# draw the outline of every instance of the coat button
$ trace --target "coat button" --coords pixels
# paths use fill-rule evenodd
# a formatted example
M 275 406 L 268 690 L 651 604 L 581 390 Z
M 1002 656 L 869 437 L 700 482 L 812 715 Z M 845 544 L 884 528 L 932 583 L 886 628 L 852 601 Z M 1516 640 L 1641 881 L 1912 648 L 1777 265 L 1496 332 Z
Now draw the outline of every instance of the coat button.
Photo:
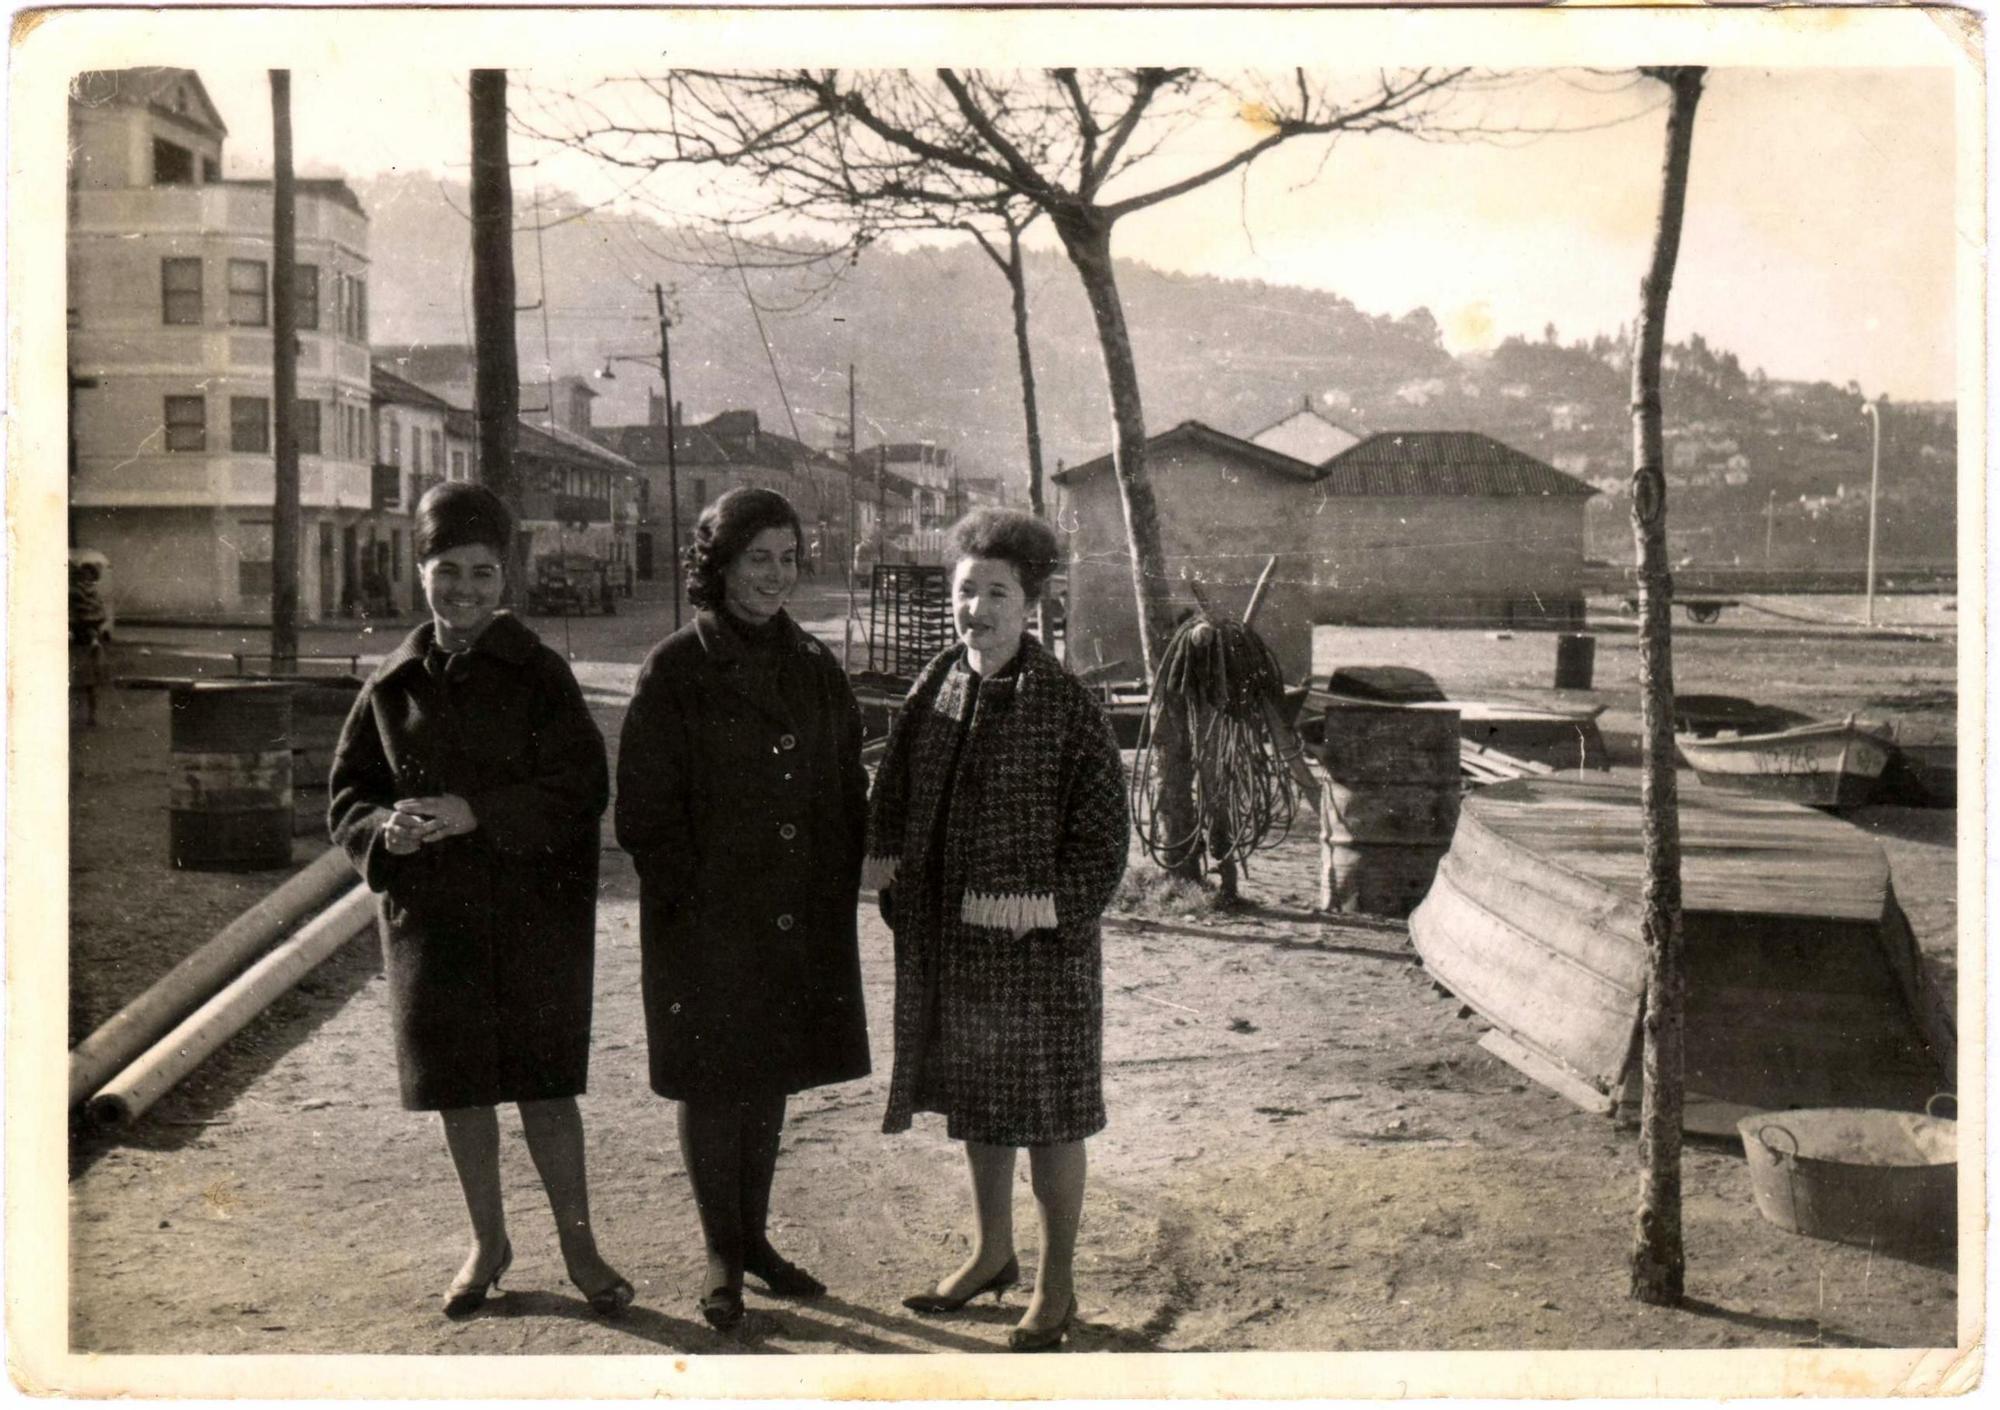
M 797 837 L 797 827 L 789 822 L 782 825 L 779 829 L 779 834 L 782 840 L 790 841 Z
M 677 1002 L 670 1005 L 670 1013 L 677 1014 L 681 1011 L 681 1005 Z
M 797 742 L 794 735 L 787 733 L 780 738 L 779 745 L 780 749 L 786 751 L 794 749 Z
M 781 931 L 790 931 L 794 925 L 794 919 L 789 913 L 778 916 L 776 924 Z

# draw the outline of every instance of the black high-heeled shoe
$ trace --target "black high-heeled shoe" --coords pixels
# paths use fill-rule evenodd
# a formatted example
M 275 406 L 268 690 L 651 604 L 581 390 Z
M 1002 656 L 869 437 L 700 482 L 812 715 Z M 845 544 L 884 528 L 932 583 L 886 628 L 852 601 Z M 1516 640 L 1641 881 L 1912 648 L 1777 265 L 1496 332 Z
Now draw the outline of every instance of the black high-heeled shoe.
M 920 1314 L 931 1315 L 958 1311 L 979 1296 L 991 1291 L 997 1303 L 1005 1292 L 1019 1282 L 1020 1274 L 1017 1256 L 1010 1255 L 1006 1263 L 988 1279 L 961 1296 L 953 1297 L 932 1291 L 907 1297 L 902 1301 L 905 1307 Z
M 484 1305 L 490 1293 L 498 1289 L 503 1276 L 511 1266 L 512 1250 L 510 1239 L 503 1247 L 502 1255 L 486 1279 L 467 1283 L 455 1281 L 448 1289 L 443 1299 L 442 1312 L 447 1318 L 458 1319 L 469 1315 Z
M 620 1317 L 636 1298 L 635 1289 L 629 1281 L 621 1276 L 596 1291 L 586 1293 L 587 1303 L 595 1315 L 609 1319 Z
M 1030 1329 L 1017 1326 L 1010 1331 L 1008 1342 L 1010 1351 L 1025 1353 L 1051 1352 L 1059 1348 L 1075 1320 L 1076 1300 L 1073 1293 L 1061 1319 L 1050 1328 Z
M 763 1253 L 745 1262 L 745 1271 L 761 1280 L 770 1294 L 782 1297 L 811 1298 L 823 1295 L 827 1290 L 826 1285 L 810 1273 L 780 1256 L 773 1250 L 766 1249 Z
M 702 1317 L 716 1330 L 725 1332 L 733 1329 L 742 1321 L 745 1310 L 741 1290 L 725 1286 L 711 1290 L 700 1299 L 698 1304 Z

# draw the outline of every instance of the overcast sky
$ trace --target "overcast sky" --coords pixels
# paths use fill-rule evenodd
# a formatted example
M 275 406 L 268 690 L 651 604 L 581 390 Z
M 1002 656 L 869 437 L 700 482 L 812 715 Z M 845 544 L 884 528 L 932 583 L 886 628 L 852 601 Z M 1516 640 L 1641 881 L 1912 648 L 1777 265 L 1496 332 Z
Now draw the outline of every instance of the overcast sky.
M 1113 250 L 1168 269 L 1328 288 L 1379 315 L 1430 307 L 1454 352 L 1485 347 L 1512 333 L 1538 337 L 1551 321 L 1565 340 L 1611 331 L 1633 316 L 1656 209 L 1665 111 L 1619 77 L 1572 74 L 1537 78 L 1518 97 L 1532 125 L 1582 126 L 1643 110 L 1638 117 L 1597 130 L 1508 143 L 1434 144 L 1383 136 L 1342 141 L 1330 154 L 1308 143 L 1267 156 L 1245 181 L 1227 181 L 1121 223 Z M 1953 77 L 1946 69 L 1713 70 L 1697 121 L 1688 218 L 1669 331 L 1678 339 L 1697 331 L 1775 377 L 1857 380 L 1868 395 L 1947 400 L 1955 394 Z M 428 170 L 465 180 L 467 149 L 464 73 L 370 62 L 294 72 L 294 123 L 301 174 Z M 229 127 L 228 175 L 268 174 L 270 109 L 264 68 L 199 68 Z M 616 193 L 611 177 L 572 153 L 543 153 L 541 165 L 516 177 L 599 201 Z M 517 140 L 516 161 L 536 154 Z

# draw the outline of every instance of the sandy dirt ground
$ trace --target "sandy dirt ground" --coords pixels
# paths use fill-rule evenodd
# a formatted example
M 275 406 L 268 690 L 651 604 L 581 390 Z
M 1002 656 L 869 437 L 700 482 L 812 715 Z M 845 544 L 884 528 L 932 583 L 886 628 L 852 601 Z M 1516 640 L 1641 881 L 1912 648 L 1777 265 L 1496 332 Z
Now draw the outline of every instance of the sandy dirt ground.
M 1105 926 L 1106 1081 L 1111 1127 L 1091 1142 L 1074 1351 L 1947 1346 L 1957 1340 L 1956 1270 L 1789 1235 L 1758 1218 L 1739 1149 L 1692 1142 L 1685 1160 L 1689 1300 L 1669 1311 L 1629 1301 L 1624 1276 L 1639 1181 L 1632 1135 L 1534 1085 L 1475 1045 L 1481 1031 L 1418 967 L 1402 922 L 1315 915 L 1311 819 L 1291 842 L 1256 860 L 1234 914 L 1156 885 L 1133 885 Z M 71 1347 L 90 1352 L 709 1353 L 998 1351 L 1024 1300 L 923 1320 L 899 1305 L 964 1257 L 968 1217 L 962 1157 L 933 1117 L 899 1138 L 878 1133 L 889 1061 L 889 936 L 864 901 L 862 939 L 876 1074 L 794 1099 L 777 1181 L 773 1240 L 833 1288 L 813 1304 L 750 1296 L 751 1317 L 728 1339 L 698 1320 L 700 1240 L 666 1105 L 647 1091 L 638 977 L 636 880 L 624 856 L 606 849 L 591 1087 L 584 1103 L 600 1242 L 640 1293 L 623 1322 L 597 1322 L 567 1283 L 515 1118 L 503 1117 L 505 1185 L 517 1256 L 503 1294 L 469 1322 L 446 1323 L 435 1307 L 466 1246 L 464 1217 L 435 1119 L 397 1108 L 384 985 L 372 935 L 350 944 L 121 1136 L 76 1135 L 69 1188 Z M 170 872 L 165 866 L 166 703 L 159 691 L 108 691 L 103 728 L 76 733 L 72 756 L 73 1031 L 86 1032 L 274 880 Z M 1688 632 L 1680 684 L 1829 709 L 1873 707 L 1948 734 L 1955 701 L 1950 638 L 1822 641 L 1802 633 L 1730 633 Z M 1397 661 L 1430 669 L 1451 687 L 1551 698 L 1552 637 L 1321 629 L 1318 665 Z M 1926 953 L 1948 958 L 1956 925 L 1952 813 L 1873 808 L 1855 818 L 1883 841 Z M 1600 635 L 1596 683 L 1615 748 L 1637 670 L 1631 637 Z M 612 739 L 631 665 L 580 669 Z M 1035 1240 L 1024 1162 L 1017 1211 L 1024 1264 L 1033 1265 Z

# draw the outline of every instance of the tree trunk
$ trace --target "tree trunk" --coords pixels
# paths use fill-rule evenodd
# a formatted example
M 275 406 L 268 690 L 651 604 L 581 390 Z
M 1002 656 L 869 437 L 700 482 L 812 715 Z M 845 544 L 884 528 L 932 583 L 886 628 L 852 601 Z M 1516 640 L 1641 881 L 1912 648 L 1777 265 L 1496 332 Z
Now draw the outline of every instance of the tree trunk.
M 500 497 L 518 521 L 522 510 L 522 486 L 517 470 L 519 384 L 515 322 L 516 289 L 513 256 L 511 179 L 507 123 L 507 82 L 505 69 L 472 70 L 470 77 L 472 243 L 478 479 Z M 526 600 L 526 542 L 517 531 L 507 565 L 508 592 L 516 603 Z
M 1110 253 L 1110 225 L 1086 215 L 1068 215 L 1054 221 L 1090 302 L 1105 367 L 1113 421 L 1113 461 L 1128 538 L 1144 668 L 1149 681 L 1157 681 L 1158 664 L 1175 627 L 1157 506 L 1146 468 L 1146 437 L 1140 387 Z M 1188 839 L 1188 846 L 1167 858 L 1170 872 L 1187 880 L 1199 879 L 1203 841 L 1195 813 L 1192 756 L 1185 712 L 1171 704 L 1161 712 L 1155 747 L 1160 753 L 1158 795 L 1153 804 L 1161 833 L 1168 838 Z
M 1681 1158 L 1686 984 L 1673 720 L 1673 684 L 1670 617 L 1672 585 L 1667 556 L 1660 373 L 1667 308 L 1681 237 L 1694 118 L 1705 69 L 1686 67 L 1648 71 L 1672 89 L 1660 214 L 1652 263 L 1642 285 L 1633 367 L 1633 528 L 1639 573 L 1643 767 L 1641 801 L 1646 869 L 1642 921 L 1647 963 L 1643 1019 L 1642 1182 L 1630 1267 L 1630 1296 L 1653 1305 L 1678 1305 L 1684 1293 L 1685 1263 L 1681 1214 Z
M 271 630 L 271 668 L 275 674 L 296 671 L 299 645 L 299 545 L 301 530 L 299 459 L 295 419 L 297 396 L 296 206 L 289 70 L 275 69 L 269 71 L 274 140 L 273 218 L 274 267 L 272 276 L 274 488 L 272 535 Z
M 1025 423 L 1029 478 L 1028 487 L 1030 511 L 1038 517 L 1045 517 L 1043 482 L 1044 476 L 1037 395 L 1031 352 L 1025 272 L 1018 229 L 1009 226 L 1009 259 L 1005 270 L 1012 293 L 1013 322 Z

